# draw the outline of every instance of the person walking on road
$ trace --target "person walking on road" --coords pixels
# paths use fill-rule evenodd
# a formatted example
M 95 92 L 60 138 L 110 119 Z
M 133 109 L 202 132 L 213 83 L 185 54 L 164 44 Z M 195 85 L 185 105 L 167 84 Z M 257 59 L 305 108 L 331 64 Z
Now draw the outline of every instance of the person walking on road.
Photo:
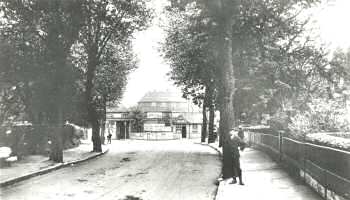
M 239 179 L 239 183 L 240 185 L 244 185 L 242 178 L 242 172 L 240 164 L 240 150 L 243 151 L 246 145 L 245 141 L 244 140 L 244 132 L 242 128 L 240 127 L 238 131 L 232 130 L 230 133 L 231 137 L 232 148 L 233 166 L 233 174 L 234 172 L 233 181 L 230 183 L 233 184 L 237 183 L 236 177 L 240 178 Z
M 110 144 L 111 144 L 111 140 L 112 134 L 110 132 L 107 136 L 107 143 Z

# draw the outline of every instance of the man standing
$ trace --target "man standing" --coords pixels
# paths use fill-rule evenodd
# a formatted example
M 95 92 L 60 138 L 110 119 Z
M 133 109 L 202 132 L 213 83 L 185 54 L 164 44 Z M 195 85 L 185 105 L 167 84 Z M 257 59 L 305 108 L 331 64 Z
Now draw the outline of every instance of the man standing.
M 236 178 L 238 176 L 240 185 L 244 185 L 243 181 L 242 180 L 242 171 L 240 165 L 240 155 L 239 150 L 243 151 L 246 145 L 246 144 L 244 141 L 244 133 L 242 128 L 240 127 L 238 132 L 237 132 L 233 130 L 230 132 L 232 144 L 232 150 L 233 164 L 233 168 L 234 174 L 232 184 L 233 184 L 237 183 Z
M 111 144 L 111 140 L 112 134 L 110 132 L 107 136 L 107 143 L 110 144 Z

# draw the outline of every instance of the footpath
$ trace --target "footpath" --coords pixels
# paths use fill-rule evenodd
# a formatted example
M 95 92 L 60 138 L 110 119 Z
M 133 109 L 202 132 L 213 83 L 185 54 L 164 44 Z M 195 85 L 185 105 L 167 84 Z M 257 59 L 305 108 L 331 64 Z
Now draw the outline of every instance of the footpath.
M 260 151 L 250 148 L 246 148 L 241 154 L 241 167 L 242 169 L 244 186 L 237 184 L 229 184 L 233 179 L 224 180 L 220 181 L 217 193 L 215 200 L 241 199 L 248 200 L 264 199 L 275 200 L 321 200 L 322 198 L 310 188 L 302 183 L 303 182 L 292 177 L 266 154 Z M 221 153 L 222 153 L 222 149 L 218 147 L 218 143 L 214 143 L 209 145 Z
M 24 157 L 22 160 L 12 163 L 10 167 L 0 168 L 0 187 L 7 186 L 32 177 L 48 173 L 54 170 L 60 169 L 60 168 L 76 164 L 99 156 L 105 154 L 108 150 L 108 146 L 102 145 L 102 153 L 91 152 L 92 148 L 92 144 L 89 140 L 85 140 L 77 147 L 69 149 L 63 151 L 63 155 L 64 163 L 56 163 L 49 161 L 47 156 L 37 155 L 32 155 Z

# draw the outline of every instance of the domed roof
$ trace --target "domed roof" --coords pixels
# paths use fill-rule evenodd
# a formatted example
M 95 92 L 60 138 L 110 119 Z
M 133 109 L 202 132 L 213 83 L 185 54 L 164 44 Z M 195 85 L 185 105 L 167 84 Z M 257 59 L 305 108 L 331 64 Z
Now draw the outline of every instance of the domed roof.
M 147 92 L 144 96 L 139 102 L 139 103 L 146 102 L 185 102 L 183 103 L 187 102 L 186 99 L 182 98 L 181 93 L 180 93 L 173 91 L 167 90 L 169 91 L 155 91 Z

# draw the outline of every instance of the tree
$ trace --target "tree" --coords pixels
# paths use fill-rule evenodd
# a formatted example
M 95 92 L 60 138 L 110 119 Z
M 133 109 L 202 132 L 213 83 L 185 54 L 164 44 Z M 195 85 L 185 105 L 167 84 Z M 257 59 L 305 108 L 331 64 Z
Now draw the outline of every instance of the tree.
M 143 130 L 143 123 L 146 118 L 146 114 L 145 113 L 141 111 L 139 107 L 131 107 L 130 110 L 128 118 L 129 118 L 133 119 L 132 126 L 133 126 L 133 130 L 137 132 L 142 132 Z
M 195 105 L 202 106 L 203 112 L 203 119 L 201 141 L 204 142 L 207 135 L 207 108 L 210 107 L 209 134 L 213 135 L 214 109 L 213 99 L 215 98 L 215 70 L 213 57 L 208 50 L 211 45 L 210 34 L 208 34 L 208 19 L 201 15 L 198 8 L 195 5 L 186 7 L 186 10 L 181 10 L 181 6 L 168 7 L 168 18 L 170 19 L 170 23 L 168 27 L 166 27 L 167 37 L 163 45 L 164 58 L 168 61 L 172 69 L 169 75 L 172 80 L 174 80 L 175 84 L 182 88 L 183 96 L 186 98 L 191 98 Z M 197 13 L 197 15 L 193 15 L 193 13 Z
M 102 57 L 102 60 L 100 65 L 96 71 L 95 83 L 94 88 L 94 96 L 98 98 L 94 99 L 96 107 L 99 111 L 99 118 L 102 122 L 102 129 L 101 133 L 102 141 L 104 141 L 104 135 L 106 119 L 106 112 L 107 104 L 118 104 L 122 97 L 123 92 L 126 86 L 127 76 L 132 70 L 136 68 L 136 64 L 135 56 L 132 51 L 132 46 L 129 40 L 124 44 L 120 44 L 116 46 L 107 47 L 106 52 Z
M 294 137 L 304 139 L 307 134 L 318 132 L 324 132 L 349 131 L 350 122 L 348 116 L 349 108 L 347 108 L 347 103 L 350 94 L 349 81 L 350 57 L 349 50 L 346 52 L 340 49 L 334 50 L 334 52 L 326 68 L 324 75 L 327 75 L 328 81 L 322 84 L 318 84 L 316 92 L 311 94 L 309 99 L 303 109 L 296 110 L 295 114 L 291 115 L 291 121 L 288 125 L 288 129 L 290 133 L 290 137 Z
M 262 88 L 263 93 L 258 93 L 255 100 L 263 99 L 270 94 L 271 97 L 284 97 L 288 92 L 289 85 L 286 81 L 292 82 L 296 80 L 289 77 L 297 77 L 300 73 L 298 67 L 304 67 L 302 72 L 308 71 L 309 79 L 322 79 L 314 74 L 324 74 L 325 65 L 322 54 L 313 53 L 309 62 L 306 56 L 313 52 L 314 48 L 303 48 L 301 37 L 304 30 L 303 24 L 307 22 L 297 20 L 298 11 L 310 6 L 317 1 L 308 0 L 292 1 L 240 1 L 218 0 L 215 1 L 177 1 L 176 4 L 180 4 L 180 8 L 186 12 L 187 6 L 195 4 L 199 8 L 198 12 L 192 13 L 192 17 L 198 15 L 207 17 L 211 27 L 203 31 L 211 35 L 212 45 L 209 52 L 214 58 L 217 74 L 216 78 L 217 100 L 220 110 L 220 131 L 223 147 L 223 177 L 230 177 L 231 172 L 227 144 L 229 131 L 234 125 L 234 115 L 235 111 L 233 106 L 237 107 L 242 104 L 243 100 L 237 101 L 238 89 L 242 93 L 258 83 L 263 83 L 257 88 Z M 247 71 L 249 76 L 241 77 L 236 77 L 240 71 L 242 76 Z M 257 74 L 259 74 L 258 78 L 249 81 L 246 77 L 253 77 Z M 309 63 L 322 63 L 318 67 Z M 241 59 L 248 56 L 249 60 Z M 291 72 L 285 75 L 285 71 Z M 295 65 L 291 63 L 298 61 Z M 282 57 L 288 55 L 286 59 Z M 302 62 L 306 63 L 305 67 Z
M 53 161 L 59 162 L 63 162 L 62 149 L 62 139 L 61 135 L 65 119 L 70 111 L 71 100 L 75 93 L 75 72 L 72 64 L 69 59 L 70 55 L 70 48 L 77 38 L 80 25 L 80 15 L 81 1 L 77 0 L 73 1 L 56 0 L 50 1 L 41 1 L 33 0 L 31 1 L 3 1 L 1 5 L 1 10 L 4 14 L 5 19 L 2 20 L 1 31 L 2 40 L 7 40 L 9 45 L 14 48 L 13 55 L 16 59 L 4 66 L 8 84 L 12 84 L 17 96 L 20 100 L 29 119 L 35 124 L 40 124 L 45 123 L 56 129 L 52 131 L 51 139 L 52 141 L 52 147 L 50 157 Z
M 95 81 L 97 69 L 102 66 L 101 65 L 103 59 L 107 52 L 109 47 L 115 47 L 120 44 L 124 44 L 131 39 L 134 32 L 146 28 L 151 17 L 151 13 L 144 1 L 138 1 L 134 0 L 128 1 L 113 0 L 115 1 L 102 0 L 100 1 L 89 1 L 84 3 L 83 12 L 83 19 L 84 25 L 80 32 L 80 39 L 85 57 L 86 63 L 84 71 L 85 71 L 85 100 L 87 108 L 87 119 L 92 128 L 93 151 L 100 152 L 102 151 L 99 133 L 98 107 L 97 107 L 95 99 L 97 99 L 94 92 Z

